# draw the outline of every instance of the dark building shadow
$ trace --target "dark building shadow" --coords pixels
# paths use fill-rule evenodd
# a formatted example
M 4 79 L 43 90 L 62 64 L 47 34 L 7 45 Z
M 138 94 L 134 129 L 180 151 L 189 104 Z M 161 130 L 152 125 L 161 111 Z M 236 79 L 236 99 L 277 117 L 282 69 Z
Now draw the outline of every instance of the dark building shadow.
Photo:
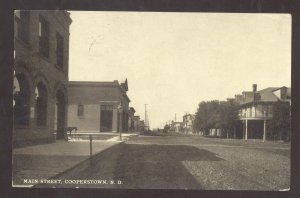
M 124 185 L 119 186 L 122 188 L 163 189 L 202 189 L 201 185 L 189 171 L 184 166 L 183 162 L 188 161 L 218 161 L 223 160 L 211 152 L 203 149 L 199 149 L 193 146 L 179 145 L 151 145 L 129 144 L 124 144 L 124 152 L 119 155 L 114 174 L 114 178 L 124 181 Z M 128 160 L 128 156 L 130 156 L 130 160 Z M 133 174 L 129 172 L 133 170 Z

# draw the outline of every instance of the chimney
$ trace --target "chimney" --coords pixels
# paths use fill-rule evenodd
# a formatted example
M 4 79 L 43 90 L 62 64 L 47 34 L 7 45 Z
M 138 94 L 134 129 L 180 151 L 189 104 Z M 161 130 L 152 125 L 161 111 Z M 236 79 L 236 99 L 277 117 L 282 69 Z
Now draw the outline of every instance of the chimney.
M 260 95 L 259 94 L 258 92 L 257 94 L 257 84 L 253 84 L 253 100 L 254 102 L 259 100 Z
M 253 84 L 253 92 L 256 92 L 257 90 L 257 84 Z
M 287 98 L 287 87 L 282 87 L 280 90 L 280 96 L 282 100 L 288 99 Z

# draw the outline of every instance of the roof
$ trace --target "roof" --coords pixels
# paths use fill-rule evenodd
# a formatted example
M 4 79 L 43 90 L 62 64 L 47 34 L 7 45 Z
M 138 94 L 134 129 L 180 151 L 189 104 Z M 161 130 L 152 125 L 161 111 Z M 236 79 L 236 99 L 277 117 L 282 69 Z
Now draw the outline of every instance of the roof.
M 129 108 L 131 112 L 135 113 L 136 112 L 134 108 L 132 107 Z
M 272 92 L 275 91 L 281 88 L 279 87 L 270 87 L 259 91 L 257 92 L 259 93 L 261 98 L 260 101 L 269 102 L 276 102 L 278 101 L 278 97 Z
M 173 124 L 180 124 L 184 122 L 172 121 Z
M 243 94 L 241 99 L 237 102 L 243 105 L 244 104 L 251 103 L 255 101 L 256 102 L 272 102 L 283 101 L 285 100 L 281 98 L 275 94 L 276 91 L 281 90 L 284 88 L 288 89 L 287 90 L 287 98 L 289 99 L 291 96 L 291 88 L 289 88 L 282 86 L 284 87 L 269 87 L 256 92 L 252 92 L 246 91 L 242 92 Z M 238 96 L 240 95 L 235 95 Z M 257 95 L 254 95 L 255 94 Z
M 108 82 L 100 82 L 78 81 L 71 81 L 69 82 L 68 91 L 68 98 L 69 104 L 80 104 L 78 103 L 87 104 L 97 104 L 101 101 L 112 102 L 120 102 L 120 98 L 125 98 L 128 102 L 129 104 L 130 100 L 127 95 L 120 86 L 117 80 L 114 81 Z
M 242 92 L 243 99 L 243 103 L 246 103 L 253 102 L 253 92 L 247 91 L 243 91 L 245 92 Z
M 192 117 L 192 118 L 196 116 L 193 114 L 185 114 L 184 113 L 183 118 L 186 117 Z
M 127 78 L 123 79 L 122 79 L 120 84 L 121 86 L 122 87 L 126 90 L 124 91 L 128 91 L 128 85 Z
M 98 86 L 119 86 L 119 85 L 118 81 L 114 80 L 116 81 L 101 81 L 103 82 L 95 81 L 69 81 L 69 86 L 91 86 L 89 87 Z

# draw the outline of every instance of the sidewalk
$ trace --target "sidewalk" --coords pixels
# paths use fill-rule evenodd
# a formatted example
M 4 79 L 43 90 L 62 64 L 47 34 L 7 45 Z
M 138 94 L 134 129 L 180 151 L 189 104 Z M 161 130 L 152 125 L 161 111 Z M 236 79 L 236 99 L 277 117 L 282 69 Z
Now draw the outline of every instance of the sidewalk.
M 14 149 L 13 150 L 13 187 L 31 187 L 36 184 L 35 181 L 42 179 L 47 179 L 64 172 L 69 169 L 84 161 L 88 159 L 90 155 L 90 143 L 86 141 L 70 142 L 61 141 L 57 141 L 56 143 L 47 144 Z M 122 141 L 93 141 L 92 153 L 94 155 L 111 147 L 121 142 Z

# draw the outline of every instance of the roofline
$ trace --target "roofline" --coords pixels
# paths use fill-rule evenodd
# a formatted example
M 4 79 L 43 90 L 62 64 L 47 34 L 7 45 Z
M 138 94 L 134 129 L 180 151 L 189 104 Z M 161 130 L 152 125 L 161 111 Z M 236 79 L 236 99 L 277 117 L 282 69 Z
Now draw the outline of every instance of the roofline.
M 292 89 L 290 88 L 285 86 L 281 86 L 283 87 L 280 87 L 276 89 L 272 90 L 272 92 L 279 90 L 283 88 Z
M 85 86 L 89 87 L 102 86 L 116 86 L 116 87 L 120 86 L 117 81 L 69 81 L 69 86 Z
M 288 101 L 278 100 L 276 101 L 253 101 L 241 104 L 238 105 L 242 106 L 246 106 L 251 104 L 252 105 L 254 103 L 259 104 L 266 103 L 270 103 L 285 102 L 290 102 Z
M 131 101 L 127 95 L 126 93 L 122 96 L 126 97 L 124 98 L 128 100 L 128 102 L 132 102 Z
M 71 87 L 117 87 L 121 91 L 122 95 L 127 101 L 128 103 L 131 102 L 131 101 L 127 95 L 126 91 L 124 90 L 117 80 L 113 80 L 115 81 L 69 81 L 68 86 Z

